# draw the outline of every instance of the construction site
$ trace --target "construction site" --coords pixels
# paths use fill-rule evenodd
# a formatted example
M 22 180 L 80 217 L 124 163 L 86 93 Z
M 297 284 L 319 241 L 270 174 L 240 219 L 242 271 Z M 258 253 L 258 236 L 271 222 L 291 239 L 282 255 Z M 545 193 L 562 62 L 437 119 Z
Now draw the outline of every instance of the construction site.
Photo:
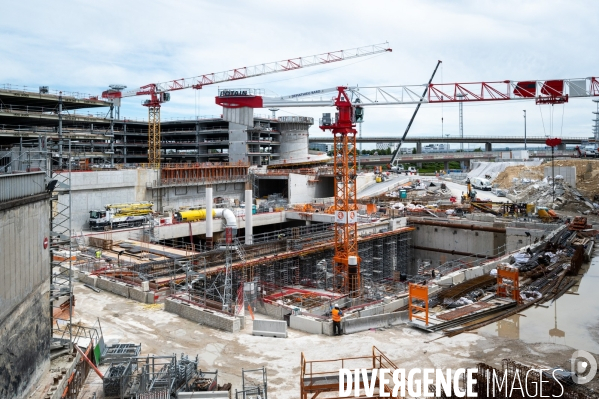
M 440 60 L 426 85 L 363 88 L 343 86 L 297 95 L 269 97 L 260 89 L 219 89 L 213 101 L 222 111 L 220 117 L 160 120 L 174 90 L 192 89 L 391 52 L 388 42 L 147 85 L 132 90 L 117 84 L 97 95 L 0 85 L 0 328 L 0 398 L 86 399 L 287 398 L 340 398 L 340 369 L 390 370 L 425 368 L 475 369 L 478 397 L 547 397 L 518 393 L 484 396 L 491 385 L 490 372 L 504 373 L 513 379 L 532 370 L 549 370 L 523 383 L 527 390 L 550 376 L 545 394 L 569 398 L 598 398 L 599 294 L 593 281 L 599 274 L 596 240 L 599 234 L 599 122 L 596 118 L 591 138 L 571 149 L 558 138 L 546 138 L 547 153 L 524 150 L 485 152 L 485 159 L 469 160 L 449 154 L 429 163 L 411 162 L 401 149 L 420 107 L 429 104 L 524 100 L 548 107 L 582 97 L 599 112 L 599 78 L 433 84 Z M 357 138 L 368 107 L 414 105 L 412 117 L 389 160 L 369 159 L 362 164 Z M 412 394 L 396 394 L 397 382 L 375 378 L 377 389 L 366 396 L 351 392 L 349 397 L 420 397 Z M 148 120 L 122 118 L 122 99 L 143 98 Z M 298 115 L 276 116 L 285 107 L 323 107 L 322 119 Z M 309 138 L 318 129 L 333 138 L 329 152 L 310 149 Z M 440 398 L 463 397 L 466 377 L 448 392 L 431 395 Z M 574 351 L 584 351 L 585 366 L 572 361 Z M 270 109 L 271 115 L 256 116 L 259 109 Z M 365 376 L 357 385 L 366 388 Z

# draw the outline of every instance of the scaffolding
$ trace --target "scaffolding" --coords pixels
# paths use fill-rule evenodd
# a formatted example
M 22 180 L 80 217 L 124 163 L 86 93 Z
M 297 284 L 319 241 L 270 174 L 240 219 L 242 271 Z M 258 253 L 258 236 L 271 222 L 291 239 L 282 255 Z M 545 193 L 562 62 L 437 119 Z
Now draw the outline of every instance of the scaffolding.
M 172 259 L 167 259 L 145 262 L 121 263 L 119 268 L 96 269 L 95 274 L 139 285 L 144 281 L 149 282 L 149 288 L 160 294 L 159 298 L 170 295 L 202 307 L 232 315 L 244 304 L 238 302 L 244 298 L 237 291 L 242 284 L 255 282 L 255 291 L 261 298 L 305 288 L 333 292 L 334 274 L 332 260 L 334 254 L 332 225 L 314 225 L 281 230 L 256 236 L 253 245 L 244 245 L 241 240 L 235 239 L 227 246 L 225 242 L 219 243 L 214 249 L 200 253 L 195 252 Z M 362 270 L 363 284 L 358 288 L 368 287 L 368 292 L 364 292 L 364 299 L 380 300 L 382 297 L 404 291 L 406 285 L 398 281 L 397 274 L 408 270 L 411 259 L 410 240 L 411 227 L 402 230 L 388 231 L 361 237 L 358 244 L 359 254 L 364 260 Z M 179 243 L 178 247 L 187 248 L 187 243 Z M 151 250 L 152 254 L 165 251 Z
M 50 184 L 55 184 L 51 197 L 50 248 L 51 265 L 50 269 L 51 275 L 50 304 L 51 309 L 53 334 L 58 334 L 72 342 L 72 314 L 75 301 L 72 288 L 72 263 L 74 258 L 71 228 L 71 209 L 72 205 L 71 190 L 71 141 L 68 139 L 68 149 L 66 166 L 63 157 L 63 147 L 61 129 L 61 124 L 59 124 L 58 159 L 52 158 L 48 173 Z M 60 328 L 60 324 L 65 325 L 66 332 Z

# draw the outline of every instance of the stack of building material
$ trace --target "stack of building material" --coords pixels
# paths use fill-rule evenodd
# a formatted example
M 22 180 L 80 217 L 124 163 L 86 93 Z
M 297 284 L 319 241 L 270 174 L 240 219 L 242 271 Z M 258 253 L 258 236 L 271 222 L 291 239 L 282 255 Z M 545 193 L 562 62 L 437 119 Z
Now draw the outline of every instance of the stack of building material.
M 582 216 L 576 216 L 570 224 L 568 228 L 569 230 L 574 231 L 580 231 L 592 228 L 592 226 L 587 224 L 587 218 Z

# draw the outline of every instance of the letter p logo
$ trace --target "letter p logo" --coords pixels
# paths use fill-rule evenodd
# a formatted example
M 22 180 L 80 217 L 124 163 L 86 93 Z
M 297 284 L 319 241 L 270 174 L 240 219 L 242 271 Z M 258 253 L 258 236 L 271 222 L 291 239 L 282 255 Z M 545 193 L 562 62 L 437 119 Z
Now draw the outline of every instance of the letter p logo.
M 573 354 L 570 361 L 571 361 L 572 370 L 574 371 L 575 375 L 572 376 L 573 381 L 578 384 L 585 384 L 591 381 L 595 376 L 597 372 L 597 362 L 593 355 L 585 351 L 581 350 L 576 350 Z

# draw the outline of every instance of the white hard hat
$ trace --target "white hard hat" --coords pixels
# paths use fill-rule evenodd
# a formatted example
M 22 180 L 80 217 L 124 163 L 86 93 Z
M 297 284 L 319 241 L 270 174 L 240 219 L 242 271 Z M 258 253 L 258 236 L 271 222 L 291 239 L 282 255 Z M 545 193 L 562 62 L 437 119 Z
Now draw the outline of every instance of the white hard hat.
M 333 306 L 336 308 L 340 307 L 339 306 L 337 303 Z

